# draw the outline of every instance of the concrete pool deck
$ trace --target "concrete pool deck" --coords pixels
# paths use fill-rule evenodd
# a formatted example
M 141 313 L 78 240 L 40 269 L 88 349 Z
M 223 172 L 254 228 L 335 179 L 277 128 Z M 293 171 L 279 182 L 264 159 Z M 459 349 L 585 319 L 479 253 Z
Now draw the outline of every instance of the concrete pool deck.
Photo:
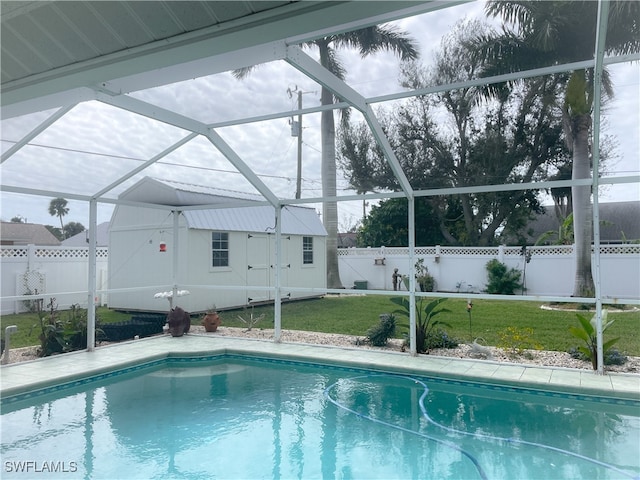
M 591 371 L 568 368 L 548 367 L 424 355 L 413 357 L 406 353 L 357 348 L 352 348 L 294 343 L 276 343 L 271 341 L 189 334 L 182 337 L 158 336 L 103 346 L 92 352 L 81 351 L 30 361 L 7 365 L 0 367 L 0 396 L 6 397 L 103 373 L 171 356 L 194 356 L 232 354 L 277 358 L 321 364 L 326 364 L 455 379 L 476 382 L 605 397 L 630 399 L 640 401 L 640 374 L 609 373 L 600 376 Z

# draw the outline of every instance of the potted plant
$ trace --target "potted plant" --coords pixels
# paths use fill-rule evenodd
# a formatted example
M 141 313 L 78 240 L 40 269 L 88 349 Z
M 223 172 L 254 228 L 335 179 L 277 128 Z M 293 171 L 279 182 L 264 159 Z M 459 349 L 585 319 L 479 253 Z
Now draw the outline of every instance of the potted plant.
M 415 264 L 415 269 L 416 281 L 420 287 L 420 290 L 424 292 L 430 292 L 434 291 L 435 284 L 435 280 L 433 276 L 429 274 L 428 269 L 424 264 L 424 259 L 418 259 Z
M 212 307 L 207 310 L 202 320 L 202 324 L 205 328 L 205 332 L 216 332 L 218 327 L 221 323 L 221 319 L 214 304 Z

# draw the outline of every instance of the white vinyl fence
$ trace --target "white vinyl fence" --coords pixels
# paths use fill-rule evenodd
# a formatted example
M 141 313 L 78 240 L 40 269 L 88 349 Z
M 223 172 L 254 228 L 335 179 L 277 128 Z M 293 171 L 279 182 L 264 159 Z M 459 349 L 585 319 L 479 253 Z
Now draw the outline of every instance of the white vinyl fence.
M 487 281 L 486 263 L 495 258 L 509 267 L 520 270 L 526 287 L 525 295 L 544 296 L 570 296 L 573 292 L 575 267 L 575 258 L 573 246 L 553 246 L 527 247 L 525 256 L 521 247 L 415 247 L 415 259 L 422 258 L 430 274 L 435 278 L 436 290 L 442 292 L 479 293 L 485 289 Z M 339 250 L 339 264 L 341 280 L 346 288 L 361 287 L 364 280 L 368 289 L 393 290 L 393 270 L 398 267 L 398 273 L 408 275 L 415 272 L 415 268 L 410 264 L 408 248 L 396 247 L 352 248 Z M 640 299 L 640 244 L 620 245 L 601 245 L 600 250 L 602 296 L 608 298 Z
M 1 287 L 0 314 L 4 315 L 28 311 L 27 302 L 10 298 L 22 295 L 43 294 L 53 294 L 60 309 L 66 309 L 74 304 L 87 305 L 88 267 L 89 251 L 88 247 L 40 246 L 30 245 L 26 246 L 4 246 L 0 247 L 1 273 Z M 97 248 L 97 290 L 107 289 L 108 247 Z M 98 298 L 98 302 L 106 304 L 106 298 Z M 44 303 L 48 303 L 49 299 L 45 298 Z
M 520 247 L 415 247 L 415 259 L 424 258 L 424 264 L 435 278 L 437 291 L 445 292 L 476 293 L 483 291 L 487 283 L 486 263 L 494 258 L 523 272 L 527 295 L 544 296 L 570 296 L 573 290 L 575 259 L 572 246 L 527 247 L 526 253 L 531 256 L 528 263 Z M 1 286 L 0 315 L 26 311 L 25 302 L 11 297 L 36 293 L 54 295 L 61 310 L 73 304 L 87 305 L 88 265 L 88 247 L 38 247 L 30 246 L 4 246 L 0 247 L 1 273 Z M 339 249 L 339 264 L 341 279 L 346 288 L 358 287 L 379 290 L 393 290 L 392 276 L 396 267 L 400 274 L 408 275 L 415 271 L 410 263 L 408 249 L 401 247 L 361 248 Z M 601 245 L 601 281 L 603 298 L 640 299 L 640 245 Z M 97 290 L 107 290 L 108 247 L 97 249 Z M 108 305 L 108 297 L 105 293 L 97 299 L 99 304 Z

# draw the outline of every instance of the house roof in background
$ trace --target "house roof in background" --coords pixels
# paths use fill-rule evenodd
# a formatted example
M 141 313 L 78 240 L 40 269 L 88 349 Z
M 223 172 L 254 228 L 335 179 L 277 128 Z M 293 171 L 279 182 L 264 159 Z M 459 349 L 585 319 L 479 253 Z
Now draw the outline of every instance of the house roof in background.
M 600 230 L 601 243 L 618 243 L 640 239 L 640 201 L 631 202 L 608 202 L 599 204 Z M 561 221 L 556 217 L 554 206 L 547 206 L 544 213 L 536 216 L 525 229 L 528 243 L 533 244 L 545 233 L 549 231 L 558 231 Z
M 84 247 L 88 246 L 89 236 L 89 231 L 88 229 L 62 241 L 62 245 L 78 247 L 82 246 Z M 104 222 L 97 225 L 97 247 L 104 247 L 109 245 L 109 228 L 110 222 Z
M 349 248 L 357 246 L 357 233 L 353 232 L 346 232 L 344 233 L 338 233 L 338 248 Z
M 26 245 L 31 244 L 41 246 L 56 246 L 60 245 L 60 241 L 43 225 L 39 224 L 6 222 L 1 222 L 0 231 L 0 243 L 3 245 Z

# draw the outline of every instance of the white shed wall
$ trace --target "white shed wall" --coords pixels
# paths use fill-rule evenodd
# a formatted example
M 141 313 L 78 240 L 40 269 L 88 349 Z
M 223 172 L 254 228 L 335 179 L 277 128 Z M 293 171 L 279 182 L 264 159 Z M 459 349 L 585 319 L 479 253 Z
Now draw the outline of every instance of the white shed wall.
M 240 232 L 229 232 L 229 267 L 212 267 L 211 246 L 211 230 L 188 229 L 184 217 L 179 218 L 178 270 L 176 281 L 179 290 L 189 290 L 189 295 L 179 297 L 174 303 L 191 312 L 203 311 L 214 305 L 219 309 L 243 306 L 247 303 L 274 300 L 274 293 L 268 289 L 275 286 L 275 234 Z M 154 298 L 154 294 L 173 289 L 173 220 L 167 211 L 119 206 L 113 214 L 110 237 L 110 288 L 109 307 L 135 310 L 166 311 L 169 306 L 168 300 Z M 282 246 L 281 279 L 282 297 L 301 298 L 310 294 L 302 292 L 288 292 L 286 287 L 326 288 L 325 242 L 323 237 L 314 237 L 314 265 L 302 265 L 302 235 L 283 235 Z M 161 240 L 167 243 L 167 252 L 161 253 L 158 246 Z M 145 288 L 144 291 L 122 291 L 122 289 Z

